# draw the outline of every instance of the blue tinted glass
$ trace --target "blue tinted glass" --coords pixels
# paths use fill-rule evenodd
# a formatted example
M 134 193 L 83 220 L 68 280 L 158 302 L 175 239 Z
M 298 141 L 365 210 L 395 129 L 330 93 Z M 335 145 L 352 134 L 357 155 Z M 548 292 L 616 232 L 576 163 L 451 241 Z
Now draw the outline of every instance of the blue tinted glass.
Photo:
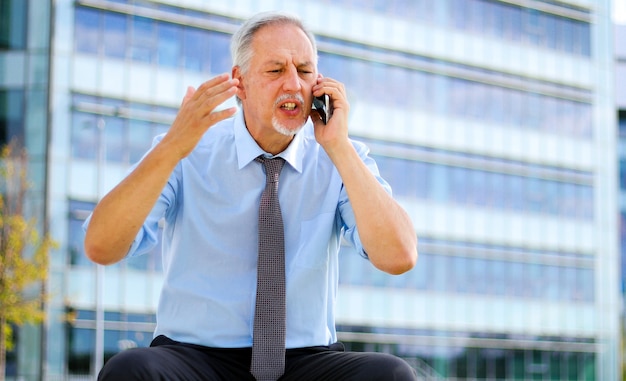
M 131 58 L 136 61 L 148 63 L 152 63 L 155 53 L 155 38 L 156 40 L 155 32 L 156 22 L 153 20 L 148 18 L 137 16 L 133 16 L 132 21 L 131 48 Z
M 563 32 L 561 37 L 563 40 L 563 50 L 569 53 L 575 53 L 576 49 L 576 22 L 573 20 L 562 18 L 558 21 L 562 24 Z
M 381 101 L 381 97 L 377 97 L 372 94 L 369 85 L 371 81 L 364 81 L 363 78 L 368 78 L 370 74 L 370 68 L 369 63 L 361 60 L 351 60 L 337 56 L 337 59 L 329 60 L 325 65 L 324 70 L 328 70 L 331 74 L 327 76 L 338 78 L 347 78 L 350 84 L 354 85 L 353 90 L 356 96 L 360 99 L 365 100 L 377 98 L 375 101 Z M 325 75 L 326 71 L 320 71 L 321 74 Z
M 495 3 L 488 3 L 485 9 L 485 32 L 492 36 L 502 36 L 504 29 L 504 24 L 503 26 L 504 18 L 504 8 L 507 6 L 502 3 L 497 2 Z
M 486 172 L 478 170 L 467 171 L 469 176 L 470 176 L 468 189 L 467 190 L 467 198 L 468 204 L 472 205 L 487 206 L 488 204 L 488 198 L 489 196 L 487 184 L 487 176 Z
M 75 266 L 93 266 L 93 264 L 87 257 L 84 251 L 84 233 L 82 227 L 84 220 L 71 218 L 69 222 L 68 238 L 69 260 L 69 264 Z
M 117 311 L 105 311 L 104 314 L 104 319 L 108 321 L 124 321 L 125 319 L 123 317 L 121 312 Z
M 373 155 L 382 174 L 392 186 L 395 197 L 412 197 L 422 199 L 430 199 L 467 205 L 476 205 L 499 209 L 504 209 L 556 215 L 565 213 L 569 216 L 581 219 L 589 219 L 593 210 L 592 187 L 586 186 L 493 172 L 488 172 L 460 167 L 448 166 L 383 156 Z M 579 206 L 571 211 L 568 207 L 574 202 Z M 528 168 L 530 175 L 533 168 Z
M 390 102 L 398 107 L 405 107 L 409 106 L 410 98 L 407 94 L 412 91 L 406 86 L 410 78 L 409 71 L 402 68 L 389 66 L 387 69 L 387 81 L 386 79 L 387 92 Z
M 490 265 L 491 279 L 493 280 L 492 285 L 493 294 L 500 296 L 507 295 L 511 287 L 511 279 L 509 275 L 510 269 L 509 264 L 505 262 L 501 261 L 491 261 Z
M 466 201 L 466 197 L 468 189 L 468 185 L 466 179 L 466 171 L 464 168 L 456 167 L 448 167 L 447 170 L 449 176 L 448 187 L 448 192 L 450 195 L 450 201 L 461 204 L 464 204 Z
M 620 187 L 622 190 L 626 189 L 626 159 L 620 159 L 619 163 L 620 183 Z
M 27 19 L 27 10 L 28 2 L 21 0 L 5 0 L 0 3 L 0 50 L 8 49 L 13 50 L 23 49 L 26 47 Z
M 415 187 L 415 193 L 418 198 L 427 198 L 429 194 L 429 190 L 430 172 L 431 165 L 427 163 L 421 162 L 415 162 L 415 174 L 417 183 Z
M 25 124 L 25 105 L 24 98 L 25 94 L 24 90 L 16 89 L 4 90 L 0 89 L 0 144 L 9 142 L 15 138 L 18 142 L 24 142 Z
M 128 137 L 129 159 L 130 163 L 136 163 L 147 151 L 150 148 L 153 136 L 152 123 L 150 122 L 139 120 L 129 120 L 128 125 Z
M 522 32 L 521 19 L 522 11 L 520 7 L 508 5 L 503 4 L 501 11 L 503 27 L 503 37 L 511 41 L 521 41 L 522 37 Z
M 115 117 L 104 117 L 105 125 L 103 130 L 105 155 L 106 161 L 110 162 L 127 163 L 126 154 L 126 140 L 125 135 L 126 131 L 124 127 L 125 123 L 123 119 Z
M 575 218 L 581 219 L 585 218 L 589 218 L 593 210 L 588 200 L 592 198 L 590 193 L 591 188 L 587 187 L 583 187 L 579 185 L 575 185 L 575 190 L 576 198 L 579 208 L 576 209 Z
M 185 60 L 184 67 L 194 71 L 202 71 L 206 62 L 204 59 L 203 51 L 207 51 L 205 45 L 207 38 L 204 31 L 194 28 L 186 28 L 183 33 L 184 37 L 183 55 Z
M 352 249 L 342 250 L 340 257 L 340 279 L 342 284 L 369 285 L 398 288 L 484 295 L 511 296 L 550 300 L 575 301 L 593 301 L 593 292 L 585 289 L 593 279 L 593 269 L 542 265 L 542 264 L 449 255 L 442 255 L 442 253 L 429 253 L 428 246 L 420 252 L 420 265 L 408 273 L 395 277 L 384 277 L 367 262 L 355 254 Z M 463 250 L 464 245 L 459 243 L 457 250 Z M 494 247 L 485 246 L 484 250 L 493 250 Z M 527 253 L 520 249 L 519 255 Z
M 468 9 L 465 15 L 467 19 L 467 29 L 472 32 L 481 33 L 484 31 L 484 22 L 485 8 L 486 6 L 484 2 L 480 0 L 465 0 L 466 3 L 468 3 Z
M 404 179 L 404 186 L 406 190 L 405 194 L 411 197 L 420 197 L 423 193 L 425 188 L 423 184 L 426 178 L 426 174 L 424 172 L 423 163 L 405 160 L 393 160 L 397 163 L 394 167 L 394 171 L 399 177 Z
M 446 290 L 447 276 L 447 263 L 448 261 L 446 256 L 432 256 L 432 266 L 430 269 L 430 273 L 432 285 L 432 290 L 438 292 L 442 292 Z
M 449 80 L 449 85 L 448 89 L 450 102 L 449 103 L 449 112 L 451 116 L 455 116 L 461 118 L 467 115 L 468 111 L 467 110 L 470 106 L 467 100 L 466 91 L 468 86 L 466 81 L 459 79 L 453 78 Z
M 157 63 L 162 66 L 175 68 L 179 66 L 179 61 L 181 57 L 182 49 L 182 31 L 181 26 L 162 22 L 157 25 L 158 32 Z
M 526 104 L 526 108 L 524 114 L 526 118 L 526 126 L 532 129 L 539 129 L 542 123 L 542 96 L 536 93 L 531 93 L 527 92 L 525 95 L 527 103 Z
M 522 7 L 497 1 L 477 0 L 449 0 L 444 3 L 445 8 L 443 12 L 447 21 L 447 25 L 454 28 L 506 39 L 510 41 L 523 41 L 529 44 L 586 56 L 590 56 L 590 27 L 589 23 L 558 16 L 543 12 L 536 9 Z M 402 17 L 413 20 L 421 15 L 430 15 L 431 20 L 435 18 L 433 1 L 425 3 L 420 1 L 418 5 L 414 5 L 417 9 L 417 16 L 410 10 L 406 9 Z
M 594 273 L 592 269 L 582 269 L 578 271 L 577 286 L 575 292 L 576 297 L 583 301 L 587 301 L 589 302 L 594 301 L 595 297 L 595 290 Z
M 585 56 L 591 56 L 591 28 L 589 23 L 583 22 L 578 22 L 578 41 L 580 45 L 580 53 Z
M 215 33 L 210 34 L 209 56 L 211 72 L 216 74 L 220 73 L 229 72 L 232 66 L 229 47 L 230 43 L 230 35 L 221 33 Z
M 163 134 L 165 134 L 169 129 L 170 125 L 163 124 L 159 124 L 155 123 L 153 126 L 153 131 L 152 136 L 157 136 Z
M 449 6 L 448 11 L 450 15 L 450 25 L 462 30 L 466 29 L 468 25 L 468 21 L 467 14 L 469 10 L 470 3 L 465 0 L 449 0 Z
M 77 7 L 75 11 L 75 39 L 75 48 L 77 52 L 96 54 L 98 53 L 99 39 L 100 12 L 93 9 L 81 7 Z
M 76 158 L 96 160 L 97 155 L 98 140 L 97 119 L 96 115 L 77 112 L 73 112 L 72 119 L 72 128 L 71 147 L 72 157 Z
M 558 215 L 558 209 L 559 185 L 557 182 L 549 181 L 543 181 L 541 188 L 541 192 L 543 196 L 544 202 L 543 207 L 543 212 L 554 215 Z
M 468 116 L 480 120 L 490 120 L 490 109 L 498 107 L 498 106 L 494 101 L 491 90 L 492 86 L 486 85 L 481 83 L 473 82 L 468 89 L 466 100 L 469 104 L 468 111 Z
M 555 17 L 550 15 L 545 14 L 547 15 L 543 15 L 543 28 L 545 40 L 545 46 L 551 49 L 556 49 L 558 44 L 557 43 L 557 22 Z
M 104 56 L 116 58 L 124 58 L 126 54 L 128 28 L 127 27 L 127 16 L 125 15 L 114 13 L 103 13 L 104 25 L 103 44 Z
M 541 212 L 545 204 L 544 190 L 542 184 L 541 180 L 534 178 L 527 178 L 525 182 L 524 206 L 526 210 L 537 213 Z
M 508 90 L 509 98 L 509 107 L 510 113 L 509 120 L 512 125 L 521 127 L 523 124 L 525 119 L 524 114 L 526 109 L 526 105 L 527 99 L 521 91 L 515 90 Z
M 73 328 L 70 337 L 70 352 L 74 355 L 82 355 L 91 356 L 91 352 L 94 347 L 95 331 L 93 330 Z
M 493 86 L 485 86 L 485 98 L 486 103 L 483 104 L 488 121 L 502 125 L 505 121 L 505 115 L 508 113 L 506 109 L 509 103 L 507 98 L 509 91 L 501 87 Z
M 428 198 L 436 201 L 440 201 L 444 202 L 448 200 L 447 189 L 448 189 L 447 182 L 447 174 L 446 167 L 439 165 L 431 165 L 430 167 L 428 181 L 429 189 L 429 193 Z
M 507 205 L 508 200 L 506 196 L 507 190 L 505 189 L 506 179 L 505 175 L 500 173 L 494 173 L 489 176 L 488 183 L 490 196 L 487 202 L 497 209 L 504 209 Z

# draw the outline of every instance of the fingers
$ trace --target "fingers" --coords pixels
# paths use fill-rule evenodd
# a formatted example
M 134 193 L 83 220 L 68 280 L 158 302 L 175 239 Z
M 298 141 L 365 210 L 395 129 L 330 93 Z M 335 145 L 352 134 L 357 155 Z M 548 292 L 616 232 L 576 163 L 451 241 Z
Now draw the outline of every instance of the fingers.
M 328 78 L 318 77 L 317 84 L 313 86 L 312 91 L 315 96 L 320 96 L 323 94 L 327 94 L 331 96 L 334 100 L 341 98 L 346 98 L 346 94 L 345 87 L 342 83 L 332 79 Z
M 325 94 L 329 95 L 333 111 L 333 116 L 337 113 L 347 115 L 349 108 L 349 104 L 347 98 L 347 93 L 344 84 L 331 78 L 318 77 L 317 82 L 312 88 L 313 95 L 317 97 Z M 320 118 L 315 118 L 316 115 L 313 115 L 312 118 L 314 122 Z M 330 119 L 333 119 L 332 115 Z
M 236 95 L 237 90 L 238 80 L 236 79 L 230 79 L 226 81 L 221 83 L 220 83 L 215 86 L 208 89 L 204 92 L 204 95 L 199 98 L 199 102 L 201 102 L 206 107 L 207 111 L 212 112 L 218 106 L 223 103 L 230 98 Z
M 235 114 L 237 107 L 232 107 L 218 110 L 217 107 L 236 94 L 238 79 L 230 79 L 226 73 L 213 78 L 202 84 L 196 89 L 188 87 L 180 109 L 168 132 L 162 142 L 173 145 L 180 158 L 187 156 L 193 149 L 204 133 L 215 124 Z
M 198 89 L 197 93 L 197 99 L 204 97 L 211 97 L 221 93 L 227 90 L 238 83 L 238 79 L 230 79 L 230 77 L 226 72 L 213 78 L 208 81 L 204 82 Z
M 210 122 L 208 124 L 213 125 L 219 122 L 232 116 L 236 113 L 237 109 L 236 107 L 231 107 L 229 108 L 212 112 L 209 116 Z
M 196 91 L 189 87 L 183 101 L 183 105 L 186 113 L 194 113 L 200 118 L 204 118 L 210 116 L 218 106 L 236 94 L 238 82 L 238 79 L 230 79 L 229 75 L 224 73 L 209 80 L 200 85 Z M 216 118 L 210 117 L 208 122 L 212 122 Z
M 191 99 L 191 98 L 196 91 L 192 86 L 188 86 L 186 93 L 183 99 L 182 104 L 183 105 Z

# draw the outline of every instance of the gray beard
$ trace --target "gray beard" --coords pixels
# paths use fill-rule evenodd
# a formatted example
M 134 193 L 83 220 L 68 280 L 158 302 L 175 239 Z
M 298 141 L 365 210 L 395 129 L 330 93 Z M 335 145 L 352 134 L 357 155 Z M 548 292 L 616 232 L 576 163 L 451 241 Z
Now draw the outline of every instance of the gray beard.
M 275 130 L 279 133 L 283 135 L 288 137 L 292 137 L 296 135 L 302 128 L 305 124 L 306 120 L 298 127 L 294 129 L 290 129 L 281 124 L 276 117 L 272 117 L 272 124 Z

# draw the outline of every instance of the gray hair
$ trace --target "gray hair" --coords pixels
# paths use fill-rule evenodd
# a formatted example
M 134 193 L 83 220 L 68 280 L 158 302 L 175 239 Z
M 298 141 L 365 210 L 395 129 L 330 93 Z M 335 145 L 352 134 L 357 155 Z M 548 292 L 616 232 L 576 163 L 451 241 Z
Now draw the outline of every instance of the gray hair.
M 232 38 L 230 47 L 233 66 L 239 66 L 242 72 L 246 72 L 249 68 L 249 64 L 253 54 L 251 46 L 254 35 L 264 26 L 282 24 L 291 24 L 301 29 L 307 36 L 310 41 L 317 61 L 317 47 L 314 35 L 308 31 L 302 22 L 297 16 L 283 12 L 275 12 L 262 12 L 257 14 L 246 21 L 242 25 Z

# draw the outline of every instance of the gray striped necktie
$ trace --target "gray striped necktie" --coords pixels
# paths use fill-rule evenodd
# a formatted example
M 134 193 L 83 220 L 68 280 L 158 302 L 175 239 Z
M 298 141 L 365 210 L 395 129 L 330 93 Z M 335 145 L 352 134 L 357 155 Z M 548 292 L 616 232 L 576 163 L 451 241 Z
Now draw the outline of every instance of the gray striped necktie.
M 267 159 L 260 156 L 255 159 L 264 165 L 266 176 L 266 186 L 261 196 L 259 211 L 259 245 L 257 273 L 257 289 L 254 322 L 252 356 L 250 370 L 257 381 L 275 381 L 284 374 L 285 356 L 285 321 L 286 317 L 285 294 L 284 227 L 278 197 L 278 183 L 280 172 L 285 161 L 281 158 Z

